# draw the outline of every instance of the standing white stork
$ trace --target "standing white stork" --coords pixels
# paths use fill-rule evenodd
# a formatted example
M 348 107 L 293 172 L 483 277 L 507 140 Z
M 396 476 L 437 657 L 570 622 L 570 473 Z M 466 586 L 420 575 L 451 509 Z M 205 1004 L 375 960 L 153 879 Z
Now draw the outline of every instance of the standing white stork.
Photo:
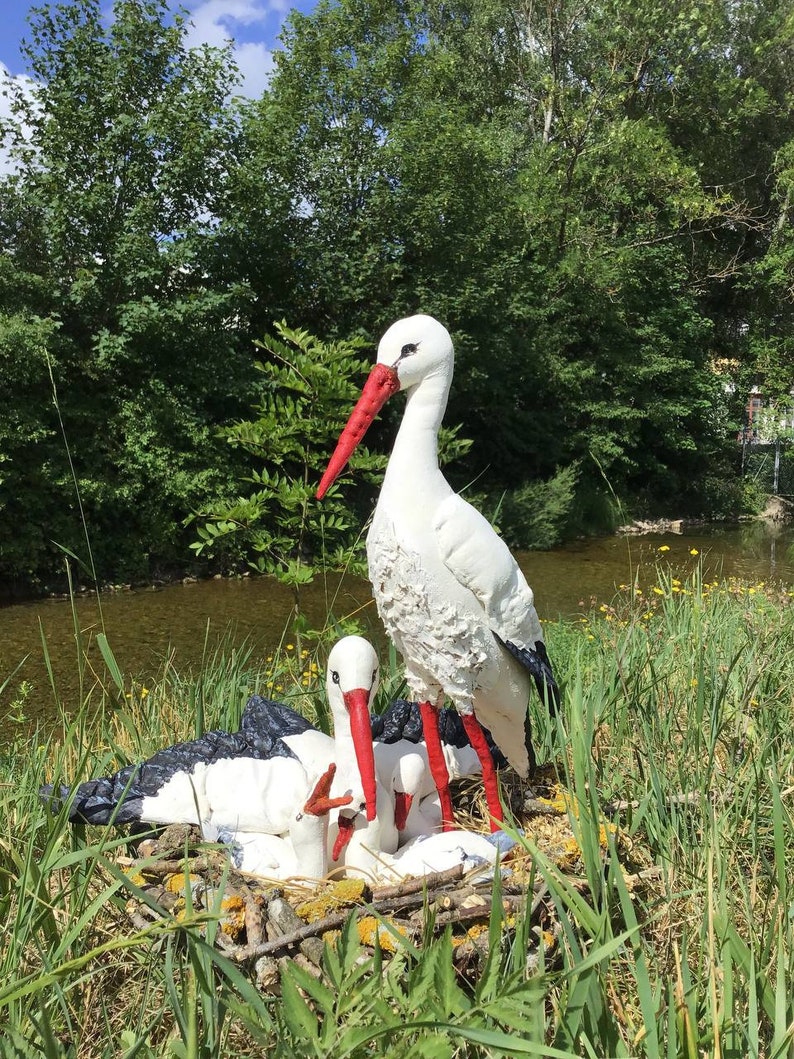
M 555 709 L 560 696 L 550 666 L 532 592 L 511 553 L 484 517 L 450 488 L 438 465 L 437 441 L 453 375 L 454 353 L 450 335 L 440 323 L 428 315 L 416 315 L 394 323 L 380 341 L 376 362 L 321 481 L 317 495 L 320 500 L 341 472 L 384 402 L 398 390 L 407 390 L 407 402 L 367 538 L 369 575 L 381 620 L 404 658 L 409 689 L 420 703 L 432 774 L 440 797 L 445 828 L 452 827 L 453 815 L 446 768 L 438 737 L 437 715 L 446 694 L 461 715 L 469 739 L 481 760 L 488 807 L 493 821 L 504 819 L 493 764 L 479 721 L 486 726 L 512 766 L 524 777 L 533 763 L 527 708 L 531 678 L 542 697 Z

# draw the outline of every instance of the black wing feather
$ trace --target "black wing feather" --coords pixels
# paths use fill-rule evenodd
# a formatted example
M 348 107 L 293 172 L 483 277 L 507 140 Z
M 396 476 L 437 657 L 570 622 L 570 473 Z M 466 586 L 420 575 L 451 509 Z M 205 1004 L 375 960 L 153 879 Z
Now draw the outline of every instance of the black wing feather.
M 77 787 L 69 808 L 69 821 L 105 825 L 110 823 L 121 824 L 140 821 L 145 798 L 154 796 L 177 772 L 191 773 L 197 763 L 211 764 L 215 761 L 238 758 L 269 759 L 273 757 L 297 757 L 283 739 L 286 735 L 299 734 L 313 727 L 307 720 L 283 704 L 253 696 L 244 708 L 240 731 L 233 733 L 217 730 L 207 732 L 195 740 L 176 744 L 158 751 L 145 762 L 124 767 L 112 776 L 89 780 Z M 73 795 L 69 787 L 63 787 L 56 793 L 50 784 L 40 789 L 41 798 L 56 812 Z
M 546 703 L 550 713 L 556 715 L 560 706 L 560 692 L 554 677 L 545 644 L 542 640 L 535 641 L 534 649 L 522 648 L 511 642 L 503 639 L 494 631 L 495 638 L 532 676 L 541 700 Z
M 371 717 L 373 740 L 389 744 L 397 742 L 403 739 L 415 744 L 423 740 L 424 734 L 420 709 L 417 703 L 399 699 L 391 703 L 384 712 Z M 443 744 L 459 749 L 471 745 L 457 709 L 445 708 L 439 711 L 439 733 Z M 496 767 L 501 768 L 507 766 L 507 760 L 496 745 L 488 729 L 483 728 L 484 733 Z

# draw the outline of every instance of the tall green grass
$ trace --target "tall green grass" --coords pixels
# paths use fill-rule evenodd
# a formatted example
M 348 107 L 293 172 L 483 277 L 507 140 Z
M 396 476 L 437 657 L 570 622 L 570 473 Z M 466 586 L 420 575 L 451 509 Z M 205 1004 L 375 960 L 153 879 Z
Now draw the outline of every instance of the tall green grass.
M 70 781 L 104 773 L 209 727 L 235 728 L 248 693 L 269 691 L 324 719 L 317 707 L 326 645 L 298 659 L 285 647 L 277 659 L 257 663 L 245 652 L 219 651 L 193 676 L 178 675 L 167 662 L 151 688 L 130 683 L 110 666 L 105 695 L 94 694 L 51 736 L 19 736 L 0 762 L 0 1033 L 6 1054 L 61 1056 L 491 1056 L 789 1057 L 794 1054 L 794 876 L 792 688 L 794 684 L 794 614 L 789 596 L 759 586 L 702 584 L 697 575 L 684 586 L 663 577 L 647 600 L 630 592 L 576 623 L 547 626 L 547 639 L 565 694 L 564 711 L 554 719 L 535 709 L 536 742 L 558 769 L 582 863 L 575 880 L 533 850 L 536 877 L 544 882 L 561 928 L 555 949 L 538 962 L 527 960 L 528 922 L 520 917 L 512 933 L 501 932 L 499 902 L 494 902 L 491 954 L 474 984 L 456 978 L 449 934 L 417 944 L 402 938 L 394 958 L 365 957 L 352 925 L 326 953 L 323 979 L 315 980 L 295 965 L 284 969 L 282 998 L 261 996 L 247 973 L 213 948 L 214 915 L 195 913 L 136 932 L 124 909 L 133 886 L 114 862 L 127 840 L 111 830 L 74 828 L 41 807 L 36 791 L 43 780 Z M 642 890 L 626 879 L 645 867 L 659 870 Z M 398 688 L 395 662 L 383 701 Z

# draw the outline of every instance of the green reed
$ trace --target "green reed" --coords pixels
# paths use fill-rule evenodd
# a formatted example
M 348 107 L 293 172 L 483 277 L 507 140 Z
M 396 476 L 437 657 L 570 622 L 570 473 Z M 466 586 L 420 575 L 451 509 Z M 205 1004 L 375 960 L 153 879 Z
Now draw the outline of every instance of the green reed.
M 564 693 L 564 708 L 556 719 L 532 705 L 537 745 L 557 766 L 581 860 L 574 880 L 534 851 L 534 876 L 546 886 L 562 930 L 555 949 L 535 961 L 526 960 L 530 923 L 522 915 L 505 935 L 498 901 L 493 902 L 491 953 L 475 983 L 461 981 L 453 969 L 451 936 L 399 941 L 395 957 L 365 957 L 352 922 L 326 953 L 322 978 L 314 979 L 294 964 L 284 967 L 281 998 L 260 995 L 247 973 L 212 946 L 218 915 L 191 911 L 138 932 L 124 911 L 130 893 L 144 898 L 115 862 L 128 841 L 113 829 L 75 828 L 40 804 L 37 790 L 43 781 L 71 782 L 108 772 L 207 728 L 236 728 L 245 699 L 255 690 L 288 701 L 320 720 L 326 643 L 287 646 L 270 659 L 255 659 L 247 649 L 208 651 L 200 672 L 179 675 L 167 659 L 157 680 L 144 687 L 108 664 L 108 677 L 50 734 L 19 735 L 0 757 L 0 1041 L 6 1055 L 85 1056 L 490 1056 L 788 1057 L 794 1055 L 794 874 L 792 688 L 794 684 L 794 611 L 787 593 L 732 583 L 705 586 L 697 573 L 683 585 L 664 575 L 645 597 L 630 589 L 577 622 L 545 627 Z M 400 690 L 399 665 L 386 658 L 383 701 Z

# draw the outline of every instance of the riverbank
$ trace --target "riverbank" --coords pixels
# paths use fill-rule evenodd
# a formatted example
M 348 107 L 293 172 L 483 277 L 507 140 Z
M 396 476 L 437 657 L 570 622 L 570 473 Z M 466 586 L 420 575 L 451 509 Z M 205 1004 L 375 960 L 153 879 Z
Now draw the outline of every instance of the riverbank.
M 0 683 L 10 678 L 0 697 L 0 740 L 7 729 L 5 714 L 13 705 L 15 716 L 22 712 L 29 724 L 58 722 L 63 712 L 72 716 L 84 694 L 79 679 L 98 690 L 112 681 L 98 643 L 99 633 L 107 638 L 127 685 L 136 682 L 145 686 L 158 679 L 164 658 L 185 677 L 200 670 L 216 651 L 233 649 L 261 660 L 295 637 L 292 592 L 271 577 L 252 576 L 236 578 L 206 579 L 99 595 L 87 593 L 72 599 L 50 599 L 0 608 Z M 533 590 L 538 611 L 544 621 L 574 620 L 593 605 L 607 605 L 635 585 L 650 593 L 661 571 L 683 580 L 699 567 L 707 579 L 735 577 L 756 585 L 781 581 L 794 586 L 794 529 L 754 523 L 740 527 L 697 527 L 691 532 L 593 538 L 547 552 L 518 553 L 518 560 Z M 330 622 L 351 622 L 386 647 L 366 578 L 319 578 L 301 590 L 307 628 L 323 631 Z
M 246 578 L 260 576 L 243 566 L 236 570 L 219 571 L 214 561 L 192 560 L 184 565 L 158 569 L 151 577 L 128 581 L 103 580 L 97 585 L 91 583 L 84 569 L 77 572 L 74 564 L 67 575 L 65 566 L 62 574 L 45 582 L 30 583 L 17 579 L 13 581 L 0 580 L 0 607 L 37 601 L 43 599 L 65 599 L 73 596 L 110 595 L 135 591 L 157 590 L 180 584 L 190 584 L 203 581 Z M 786 525 L 794 520 L 794 504 L 785 498 L 770 497 L 764 510 L 757 516 L 745 516 L 732 522 L 725 520 L 716 522 L 705 519 L 675 518 L 637 519 L 616 527 L 613 534 L 602 534 L 604 538 L 615 536 L 639 536 L 695 533 L 744 525 L 757 519 L 771 524 Z M 582 543 L 602 538 L 583 536 L 560 542 L 554 550 L 579 547 Z M 543 550 L 539 549 L 524 554 L 543 554 Z
M 239 704 L 253 683 L 270 681 L 294 706 L 313 710 L 321 693 L 312 658 L 292 659 L 287 648 L 262 669 L 236 655 L 221 655 L 189 681 L 163 662 L 160 681 L 99 713 L 88 699 L 68 730 L 46 741 L 20 737 L 0 760 L 0 810 L 6 823 L 0 914 L 6 926 L 0 946 L 0 1018 L 10 1041 L 81 1055 L 249 1054 L 407 1057 L 430 1052 L 473 1056 L 535 1054 L 552 1048 L 559 1058 L 714 1054 L 729 1056 L 786 1054 L 794 1014 L 794 922 L 794 826 L 788 802 L 794 779 L 794 734 L 790 718 L 794 665 L 794 610 L 788 597 L 742 583 L 705 584 L 696 571 L 690 580 L 666 580 L 640 601 L 630 592 L 571 621 L 547 626 L 549 649 L 565 696 L 556 723 L 532 703 L 535 746 L 557 775 L 574 838 L 565 867 L 552 864 L 530 845 L 536 872 L 528 888 L 530 905 L 557 909 L 566 929 L 541 940 L 541 960 L 528 964 L 520 914 L 507 925 L 496 959 L 453 971 L 452 943 L 446 936 L 420 943 L 396 937 L 396 956 L 379 955 L 348 930 L 328 937 L 320 970 L 289 959 L 275 969 L 280 998 L 258 991 L 254 966 L 235 963 L 210 943 L 223 913 L 173 912 L 156 925 L 136 925 L 127 915 L 128 898 L 141 892 L 115 863 L 128 844 L 99 829 L 76 835 L 62 817 L 48 817 L 36 796 L 40 783 L 100 776 L 203 728 L 235 728 Z M 382 702 L 397 691 L 400 673 L 387 673 Z M 489 933 L 488 919 L 465 924 Z

